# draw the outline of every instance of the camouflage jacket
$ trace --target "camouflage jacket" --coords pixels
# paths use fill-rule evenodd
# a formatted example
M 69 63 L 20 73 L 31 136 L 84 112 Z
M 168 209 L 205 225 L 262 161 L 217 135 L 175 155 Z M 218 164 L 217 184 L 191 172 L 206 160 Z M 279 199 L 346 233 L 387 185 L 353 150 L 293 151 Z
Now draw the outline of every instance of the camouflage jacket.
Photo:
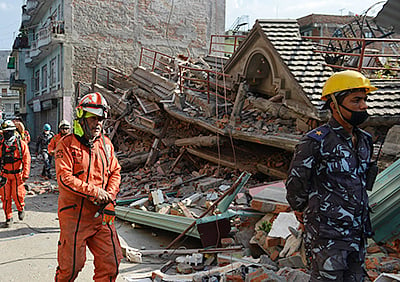
M 355 128 L 354 133 L 357 139 L 356 146 L 354 146 L 351 137 L 335 119 L 331 119 L 328 123 L 307 133 L 298 144 L 292 161 L 286 185 L 288 202 L 293 209 L 299 211 L 304 211 L 304 221 L 306 229 L 305 242 L 312 248 L 320 244 L 325 245 L 333 245 L 341 249 L 360 251 L 359 247 L 366 237 L 371 237 L 371 227 L 369 215 L 368 196 L 365 188 L 366 180 L 366 173 L 371 160 L 372 148 L 372 139 L 370 135 L 361 129 Z
M 50 131 L 47 135 L 45 132 L 43 132 L 41 133 L 38 138 L 37 143 L 37 153 L 49 152 L 48 151 L 48 145 L 50 141 L 54 136 L 54 133 Z

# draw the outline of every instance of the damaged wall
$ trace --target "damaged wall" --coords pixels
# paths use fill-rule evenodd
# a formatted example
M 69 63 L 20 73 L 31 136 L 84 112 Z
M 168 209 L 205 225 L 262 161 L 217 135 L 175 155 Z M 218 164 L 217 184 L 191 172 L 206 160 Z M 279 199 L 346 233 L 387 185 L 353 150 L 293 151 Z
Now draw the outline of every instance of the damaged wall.
M 90 81 L 90 68 L 94 65 L 105 65 L 117 67 L 127 73 L 131 73 L 133 68 L 139 64 L 141 47 L 149 48 L 172 55 L 180 53 L 196 57 L 207 53 L 210 39 L 212 34 L 223 34 L 225 22 L 225 0 L 199 0 L 151 1 L 147 0 L 127 1 L 112 1 L 88 0 L 76 1 L 68 0 L 64 2 L 71 2 L 72 10 L 65 9 L 66 29 L 70 28 L 72 43 L 74 50 L 73 68 L 75 81 Z M 65 7 L 70 6 L 66 3 Z

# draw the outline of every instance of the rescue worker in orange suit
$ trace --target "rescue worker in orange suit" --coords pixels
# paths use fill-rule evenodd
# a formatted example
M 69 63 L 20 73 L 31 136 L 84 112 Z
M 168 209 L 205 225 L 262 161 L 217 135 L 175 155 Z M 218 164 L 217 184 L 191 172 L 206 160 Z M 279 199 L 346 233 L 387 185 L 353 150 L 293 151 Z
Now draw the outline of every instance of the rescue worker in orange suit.
M 115 216 L 114 205 L 119 188 L 121 178 L 120 173 L 121 168 L 114 154 L 114 148 L 109 138 L 103 135 L 103 120 L 108 117 L 109 108 L 105 99 L 98 93 L 90 93 L 82 97 L 76 109 L 76 118 L 73 123 L 73 133 L 62 138 L 57 146 L 55 155 L 57 180 L 59 186 L 58 213 L 60 228 L 60 237 L 58 245 L 58 265 L 55 278 L 56 281 L 73 281 L 84 266 L 86 258 L 86 246 L 94 256 L 94 281 L 115 281 L 118 274 L 119 264 L 122 258 L 122 252 L 114 223 Z
M 31 157 L 28 146 L 28 145 L 15 134 L 16 128 L 15 124 L 10 120 L 5 120 L 1 126 L 3 133 L 4 139 L 0 146 L 1 172 L 1 177 L 5 184 L 0 190 L 1 198 L 3 205 L 3 209 L 5 213 L 6 220 L 5 227 L 11 227 L 13 223 L 12 210 L 12 201 L 13 199 L 18 211 L 18 218 L 22 221 L 25 216 L 25 210 L 24 212 L 26 190 L 24 184 L 29 177 L 31 161 Z
M 70 123 L 66 120 L 62 120 L 59 124 L 59 133 L 54 136 L 50 141 L 48 147 L 48 151 L 50 155 L 54 157 L 55 152 L 57 144 L 61 139 L 63 137 L 70 133 Z

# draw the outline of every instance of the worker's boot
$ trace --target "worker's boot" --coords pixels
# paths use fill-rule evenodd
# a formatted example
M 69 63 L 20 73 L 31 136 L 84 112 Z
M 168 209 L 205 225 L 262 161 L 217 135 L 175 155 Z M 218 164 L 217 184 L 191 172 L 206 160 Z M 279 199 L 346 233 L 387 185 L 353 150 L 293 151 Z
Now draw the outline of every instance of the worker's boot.
M 22 211 L 18 211 L 18 217 L 21 222 L 23 220 L 25 216 L 25 213 L 24 208 Z
M 6 228 L 8 228 L 12 227 L 13 223 L 13 218 L 8 218 L 10 219 L 6 219 L 6 223 L 5 224 Z

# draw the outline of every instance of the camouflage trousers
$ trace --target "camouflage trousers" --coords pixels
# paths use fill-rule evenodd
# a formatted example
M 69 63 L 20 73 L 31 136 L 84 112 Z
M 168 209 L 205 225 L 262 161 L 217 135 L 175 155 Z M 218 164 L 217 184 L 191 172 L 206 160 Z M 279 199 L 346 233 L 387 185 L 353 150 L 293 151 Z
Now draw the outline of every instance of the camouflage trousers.
M 364 261 L 360 259 L 360 253 L 358 252 L 346 250 L 322 248 L 313 249 L 312 255 L 311 268 L 311 276 L 310 281 L 330 281 L 357 282 L 364 281 L 365 272 L 363 267 Z

